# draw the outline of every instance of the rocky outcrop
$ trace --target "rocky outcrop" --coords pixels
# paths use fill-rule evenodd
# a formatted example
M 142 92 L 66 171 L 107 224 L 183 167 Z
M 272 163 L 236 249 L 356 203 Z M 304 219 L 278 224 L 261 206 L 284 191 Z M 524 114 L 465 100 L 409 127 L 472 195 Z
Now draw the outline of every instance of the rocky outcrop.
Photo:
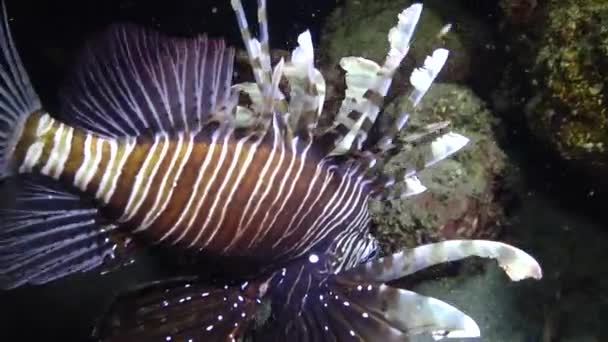
M 608 168 L 608 158 L 606 151 L 608 144 L 608 54 L 608 2 L 601 0 L 552 0 L 546 6 L 546 22 L 533 69 L 534 73 L 534 95 L 527 105 L 526 116 L 531 132 L 544 141 L 563 159 L 575 161 L 587 168 Z
M 508 166 L 505 155 L 496 144 L 493 130 L 495 120 L 482 101 L 468 88 L 453 84 L 435 84 L 412 115 L 404 134 L 410 130 L 434 122 L 450 120 L 454 131 L 469 137 L 471 141 L 467 147 L 452 157 L 422 172 L 420 176 L 423 183 L 430 189 L 426 192 L 412 198 L 372 203 L 372 210 L 377 228 L 376 234 L 386 252 L 430 241 L 459 238 L 491 238 L 496 237 L 505 218 L 502 197 L 501 180 Z M 400 153 L 387 164 L 385 168 L 388 173 L 396 171 L 404 164 L 405 153 Z M 402 98 L 389 105 L 387 112 L 398 114 Z

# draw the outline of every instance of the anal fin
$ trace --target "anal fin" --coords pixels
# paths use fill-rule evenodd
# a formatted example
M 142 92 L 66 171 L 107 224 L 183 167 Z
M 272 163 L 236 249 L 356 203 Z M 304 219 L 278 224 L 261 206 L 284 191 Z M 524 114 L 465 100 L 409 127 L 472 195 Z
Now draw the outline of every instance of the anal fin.
M 227 286 L 216 286 L 202 283 L 195 279 L 180 279 L 147 284 L 118 297 L 101 320 L 93 335 L 101 341 L 156 341 L 160 342 L 173 341 L 239 341 L 248 333 L 260 302 L 257 295 L 264 295 L 256 291 L 261 284 L 255 283 Z

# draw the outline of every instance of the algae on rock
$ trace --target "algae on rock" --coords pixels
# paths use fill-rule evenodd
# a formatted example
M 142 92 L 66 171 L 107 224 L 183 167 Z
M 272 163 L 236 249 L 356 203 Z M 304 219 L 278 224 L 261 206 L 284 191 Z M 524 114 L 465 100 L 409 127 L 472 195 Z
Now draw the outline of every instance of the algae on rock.
M 552 0 L 547 5 L 547 22 L 536 61 L 537 95 L 528 105 L 527 116 L 531 131 L 537 136 L 548 142 L 563 159 L 580 161 L 587 166 L 608 166 L 608 158 L 605 153 L 608 146 L 608 111 L 606 106 L 608 99 L 608 13 L 608 2 L 601 0 Z

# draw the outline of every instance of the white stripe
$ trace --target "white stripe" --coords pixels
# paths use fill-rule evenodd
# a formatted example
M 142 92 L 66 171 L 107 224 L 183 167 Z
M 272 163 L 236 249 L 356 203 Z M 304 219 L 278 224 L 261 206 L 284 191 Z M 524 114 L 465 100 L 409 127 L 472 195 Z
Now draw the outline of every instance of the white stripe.
M 207 196 L 209 192 L 210 187 L 215 181 L 219 172 L 223 165 L 223 163 L 227 153 L 227 149 L 226 147 L 231 133 L 224 133 L 226 134 L 222 143 L 221 144 L 221 151 L 220 156 L 217 162 L 214 166 L 214 171 L 207 183 L 191 217 L 184 231 L 180 236 L 176 242 L 180 240 L 184 237 L 191 228 L 194 223 Z M 204 213 L 207 215 L 212 215 L 209 213 Z M 190 247 L 194 244 L 190 243 Z M 199 234 L 201 233 L 199 230 Z
M 280 169 L 283 164 L 285 153 L 285 145 L 284 140 L 280 139 L 281 152 L 279 158 L 279 160 L 271 174 L 269 180 L 265 182 L 266 186 L 265 190 L 262 195 L 257 201 L 257 203 L 249 219 L 245 225 L 245 230 L 251 227 L 252 229 L 256 230 L 256 237 L 260 234 L 259 226 L 254 226 L 251 224 L 261 206 L 274 186 L 276 176 Z M 273 130 L 276 137 L 281 137 L 280 132 L 275 119 L 273 117 Z M 250 243 L 256 239 L 250 239 Z M 263 181 L 260 178 L 258 181 L 259 182 Z
M 269 227 L 275 226 L 274 225 L 284 209 L 288 201 L 291 197 L 297 183 L 303 181 L 299 179 L 306 164 L 307 153 L 312 145 L 312 138 L 309 144 L 307 145 L 299 159 L 300 159 L 300 167 L 295 175 L 292 179 L 291 186 L 281 205 L 275 212 L 274 218 L 269 225 Z
M 294 291 L 300 280 L 302 276 L 304 269 L 304 268 L 305 267 L 301 266 L 297 276 L 295 280 L 293 281 L 289 291 L 288 292 L 286 299 L 285 306 L 288 306 L 291 301 Z
M 83 178 L 91 160 L 91 145 L 92 135 L 87 133 L 85 139 L 83 149 L 83 161 L 76 173 L 74 179 L 74 186 L 82 190 L 86 189 L 83 185 Z
M 160 134 L 160 138 L 162 138 L 162 150 L 160 155 L 150 174 L 147 178 L 147 182 L 143 189 L 141 197 L 133 209 L 133 214 L 137 213 L 141 207 L 147 197 L 155 177 L 169 149 L 169 143 L 167 135 L 164 132 Z M 144 229 L 142 227 L 138 227 L 134 232 L 140 232 Z
M 277 247 L 282 241 L 291 235 L 293 230 L 296 225 L 294 225 L 296 219 L 300 218 L 300 224 L 306 216 L 314 207 L 324 192 L 332 177 L 330 173 L 325 173 L 325 178 L 321 187 L 320 191 L 318 191 L 317 196 L 309 206 L 307 203 L 308 199 L 316 187 L 316 182 L 319 177 L 325 170 L 323 169 L 325 161 L 320 161 L 317 165 L 315 173 L 312 179 L 309 184 L 308 189 L 299 206 L 289 223 L 285 228 L 285 233 L 281 235 L 277 241 L 272 245 L 273 249 Z M 302 216 L 300 216 L 301 211 L 306 207 L 309 208 L 307 213 Z
M 58 179 L 62 174 L 70 154 L 73 142 L 73 138 L 74 128 L 68 127 L 66 132 L 63 137 L 60 148 L 59 152 L 59 157 L 56 165 L 55 166 L 55 171 L 53 175 L 53 179 Z
M 29 147 L 27 151 L 23 162 L 18 171 L 21 173 L 31 172 L 33 167 L 37 164 L 42 154 L 44 146 L 44 143 L 40 142 L 36 142 Z
M 363 191 L 362 187 L 360 186 L 361 180 L 365 177 L 359 176 L 356 183 L 352 188 L 347 191 L 350 192 L 348 200 L 344 203 L 340 203 L 341 211 L 333 215 L 327 217 L 331 219 L 330 221 L 319 225 L 319 229 L 313 230 L 317 236 L 316 238 L 313 238 L 311 245 L 315 244 L 327 237 L 334 229 L 339 228 L 347 219 L 351 217 L 353 212 L 357 207 L 362 197 Z M 363 198 L 364 200 L 361 205 L 365 209 L 366 197 L 364 194 Z M 357 196 L 353 201 L 353 197 L 356 192 Z
M 353 244 L 362 242 L 360 236 L 368 233 L 368 228 L 369 226 L 366 219 L 368 218 L 369 214 L 365 203 L 367 203 L 367 196 L 365 196 L 354 219 L 346 227 L 341 237 L 335 239 L 339 241 L 336 245 L 337 250 L 332 253 L 341 256 L 338 258 L 339 264 L 337 265 L 334 264 L 334 269 L 330 270 L 333 272 L 339 272 L 349 265 L 348 262 L 350 261 L 356 264 L 358 263 L 357 256 L 353 257 L 353 253 L 359 253 L 356 249 L 361 248 L 360 244 L 356 247 L 352 247 Z
M 179 180 L 182 173 L 186 165 L 190 158 L 190 156 L 194 146 L 194 141 L 193 143 L 194 135 L 189 133 L 189 140 L 187 143 L 187 149 L 177 170 L 173 178 L 173 182 L 170 187 L 169 192 L 160 208 L 157 212 L 155 216 L 151 218 L 150 223 L 151 224 L 165 211 L 169 204 L 175 189 L 177 181 Z
M 112 171 L 114 167 L 118 147 L 116 141 L 110 139 L 102 141 L 110 146 L 110 155 L 108 163 L 105 168 L 103 175 L 98 187 L 95 197 L 98 199 L 102 197 L 103 191 L 111 177 Z
M 159 241 L 162 241 L 172 234 L 177 228 L 181 226 L 182 222 L 185 220 L 189 213 L 195 198 L 200 198 L 201 196 L 198 192 L 199 187 L 204 175 L 206 170 L 210 163 L 217 145 L 217 140 L 219 136 L 219 131 L 217 130 L 213 132 L 210 143 L 209 143 L 207 152 L 201 166 L 198 171 L 198 175 L 193 187 L 194 190 L 189 197 L 188 201 L 185 207 L 181 212 L 180 216 L 174 225 L 161 237 Z M 173 242 L 174 244 L 180 241 L 184 238 L 188 231 L 189 226 L 184 229 L 184 230 L 177 239 Z
M 170 198 L 171 192 L 167 192 L 167 197 L 163 198 L 167 184 L 173 175 L 170 186 L 168 187 L 173 188 L 173 180 L 177 179 L 179 170 L 174 173 L 174 169 L 180 156 L 184 141 L 184 134 L 180 133 L 178 136 L 177 145 L 173 151 L 173 156 L 169 166 L 167 169 L 162 171 L 164 175 L 157 189 L 157 194 L 154 203 L 143 220 L 140 225 L 140 229 L 143 230 L 147 229 L 156 219 L 162 211 L 162 208 L 165 207 L 167 202 Z M 180 165 L 183 169 L 183 161 L 187 159 L 187 154 Z M 190 145 L 187 149 L 191 149 Z
M 223 251 L 225 252 L 232 248 L 235 243 L 237 243 L 245 232 L 247 226 L 243 224 L 249 210 L 254 201 L 257 197 L 258 190 L 259 190 L 264 182 L 263 180 L 267 173 L 274 158 L 276 151 L 277 144 L 279 140 L 279 136 L 276 134 L 274 134 L 273 139 L 273 145 L 268 156 L 261 172 L 255 185 L 254 189 L 249 197 L 245 206 L 243 210 L 234 236 L 231 242 L 225 247 Z M 251 219 L 247 222 L 250 223 Z
M 109 202 L 116 189 L 117 184 L 124 169 L 124 165 L 125 165 L 129 157 L 136 146 L 136 139 L 132 137 L 127 137 L 122 143 L 123 150 L 123 154 L 115 170 L 113 170 L 111 179 L 109 180 L 110 186 L 108 190 L 105 194 L 103 200 L 106 204 Z
M 60 124 L 54 133 L 53 138 L 53 146 L 48 158 L 44 166 L 41 171 L 42 174 L 49 176 L 52 169 L 56 164 L 57 160 L 59 157 L 59 153 L 61 146 L 61 141 L 63 132 L 66 127 L 64 124 Z
M 293 234 L 298 232 L 302 224 L 315 209 L 319 209 L 317 206 L 319 203 L 327 188 L 335 179 L 334 175 L 331 170 L 335 167 L 332 167 L 325 171 L 326 173 L 323 184 L 316 197 L 312 203 L 308 206 L 308 210 L 304 214 L 299 216 L 298 223 L 294 225 L 292 221 L 289 226 L 285 235 L 286 237 Z M 330 199 L 329 203 L 320 203 L 322 205 L 326 205 L 331 204 L 332 199 L 338 194 L 344 182 L 344 177 L 342 177 L 341 182 L 337 190 Z M 294 219 L 298 217 L 294 215 Z M 312 190 L 312 187 L 309 189 Z
M 254 238 L 250 240 L 248 247 L 257 246 L 264 240 L 268 233 L 272 229 L 272 225 L 267 225 L 266 222 L 270 216 L 271 212 L 278 213 L 278 210 L 272 210 L 274 208 L 281 198 L 287 181 L 291 180 L 293 186 L 298 180 L 299 173 L 296 177 L 292 177 L 291 173 L 296 160 L 298 159 L 297 148 L 297 138 L 292 140 L 291 145 L 292 154 L 288 169 L 283 174 L 276 196 L 271 205 L 266 208 L 266 212 L 262 221 L 258 226 L 259 228 Z M 285 203 L 289 198 L 287 195 L 284 200 Z M 265 228 L 265 231 L 261 231 Z M 262 233 L 262 235 L 258 234 Z
M 92 180 L 97 172 L 102 159 L 103 153 L 103 140 L 99 139 L 94 139 L 95 143 L 95 152 L 93 156 L 94 157 L 93 162 L 88 164 L 86 167 L 84 176 L 82 182 L 82 186 L 81 190 L 85 191 L 89 184 Z
M 323 208 L 322 212 L 316 219 L 311 226 L 306 228 L 306 234 L 290 249 L 293 251 L 297 251 L 304 245 L 308 243 L 312 235 L 316 235 L 317 231 L 323 227 L 320 222 L 324 222 L 328 217 L 332 217 L 337 209 L 341 207 L 343 199 L 350 189 L 352 177 L 351 170 L 345 176 L 341 177 L 341 181 L 339 187 L 330 200 Z
M 51 115 L 45 114 L 39 118 L 36 132 L 36 136 L 40 137 L 41 136 L 48 132 L 56 121 L 49 116 Z
M 136 174 L 134 184 L 130 192 L 129 198 L 126 205 L 122 216 L 118 220 L 118 222 L 125 222 L 129 220 L 136 214 L 135 201 L 138 196 L 142 190 L 141 186 L 143 181 L 148 179 L 146 175 L 149 165 L 156 154 L 156 151 L 159 145 L 160 141 L 160 135 L 154 135 L 154 141 L 150 149 L 147 154 L 145 159 L 138 173 Z
M 202 236 L 212 218 L 217 217 L 215 210 L 217 206 L 219 201 L 222 197 L 225 188 L 230 180 L 238 162 L 241 152 L 243 146 L 250 138 L 250 136 L 246 136 L 238 141 L 234 152 L 232 156 L 232 160 L 227 173 L 223 175 L 223 180 L 219 189 L 214 195 L 214 200 L 212 205 L 210 209 L 206 214 L 206 220 L 200 228 L 198 233 L 194 240 L 190 243 L 189 247 L 196 245 Z M 205 239 L 205 247 L 210 239 L 210 237 Z M 228 149 L 226 144 L 221 147 L 224 149 Z M 197 216 L 201 213 L 197 212 Z
M 247 172 L 256 152 L 259 145 L 263 139 L 259 139 L 249 146 L 249 150 L 244 164 L 240 166 L 239 170 L 240 170 L 229 194 L 225 200 L 221 212 L 219 221 L 214 230 L 210 235 L 203 246 L 203 248 L 207 246 L 210 241 L 214 238 L 217 233 L 222 227 L 228 207 L 232 202 L 232 198 L 235 192 L 239 187 L 242 180 L 244 176 Z M 221 192 L 218 192 L 217 198 L 221 197 L 220 196 Z M 238 159 L 238 154 L 235 158 Z

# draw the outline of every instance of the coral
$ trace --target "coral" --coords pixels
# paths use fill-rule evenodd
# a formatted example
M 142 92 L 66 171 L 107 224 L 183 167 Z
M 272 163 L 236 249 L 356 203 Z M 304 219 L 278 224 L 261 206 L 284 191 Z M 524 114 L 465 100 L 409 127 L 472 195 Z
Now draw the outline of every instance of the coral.
M 608 86 L 606 82 L 608 71 L 608 2 L 601 0 L 553 0 L 548 4 L 546 27 L 536 61 L 537 89 L 536 98 L 529 104 L 527 113 L 528 121 L 532 131 L 551 145 L 562 158 L 579 161 L 587 165 L 597 165 L 608 166 L 608 162 L 605 153 L 608 142 L 608 111 L 606 105 L 608 98 Z
M 454 131 L 465 135 L 471 139 L 471 143 L 455 156 L 436 165 L 420 174 L 422 181 L 430 189 L 425 193 L 411 198 L 383 203 L 377 202 L 372 203 L 372 211 L 377 228 L 376 233 L 386 253 L 407 246 L 413 246 L 424 242 L 456 238 L 493 238 L 498 234 L 501 223 L 505 221 L 504 211 L 498 195 L 497 182 L 508 167 L 505 160 L 505 156 L 496 144 L 493 131 L 494 119 L 481 100 L 468 88 L 452 84 L 435 84 L 427 94 L 417 110 L 413 114 L 407 129 L 414 129 L 422 125 L 443 120 L 450 120 Z M 388 172 L 395 171 L 404 163 L 405 154 L 401 153 L 385 166 Z M 406 101 L 404 97 L 399 99 L 389 107 L 387 112 L 397 113 Z

